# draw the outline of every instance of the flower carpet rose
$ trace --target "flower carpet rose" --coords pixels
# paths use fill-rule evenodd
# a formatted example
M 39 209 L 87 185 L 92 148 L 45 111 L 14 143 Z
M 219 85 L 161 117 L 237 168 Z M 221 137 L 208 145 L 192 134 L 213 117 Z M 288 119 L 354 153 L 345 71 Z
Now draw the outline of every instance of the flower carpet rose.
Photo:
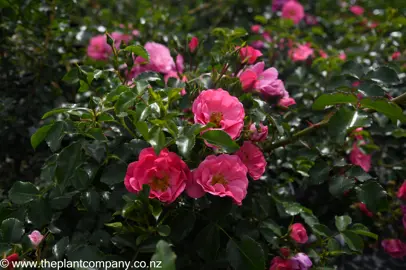
M 240 56 L 241 63 L 246 63 L 251 64 L 255 63 L 258 57 L 262 56 L 262 53 L 258 50 L 257 50 L 250 46 L 245 46 L 247 47 L 240 48 L 239 54 Z
M 210 89 L 202 91 L 194 101 L 192 107 L 192 111 L 194 115 L 194 119 L 195 123 L 206 125 L 206 124 L 210 123 L 214 124 L 213 129 L 220 129 L 226 132 L 233 140 L 240 136 L 244 123 L 244 118 L 245 114 L 243 104 L 235 97 L 230 95 L 228 92 L 220 88 L 218 90 Z
M 382 241 L 381 244 L 385 251 L 387 253 L 394 258 L 404 258 L 402 257 L 406 256 L 406 243 L 405 243 L 398 239 L 386 239 Z
M 125 178 L 124 183 L 129 192 L 137 193 L 142 190 L 143 185 L 150 185 L 150 194 L 149 196 L 151 199 L 156 198 L 165 203 L 171 203 L 184 191 L 187 182 L 190 181 L 191 175 L 189 168 L 181 158 L 176 154 L 165 149 L 162 150 L 158 156 L 155 153 L 152 147 L 143 149 L 140 154 L 138 160 L 129 164 Z
M 313 56 L 314 51 L 311 48 L 309 44 L 303 44 L 305 45 L 299 44 L 294 48 L 290 49 L 289 54 L 291 58 L 294 62 L 303 61 L 307 60 L 309 57 Z
M 252 123 L 249 127 L 249 138 L 251 141 L 258 142 L 265 141 L 268 135 L 268 126 L 266 126 L 261 123 L 259 123 L 259 127 L 258 129 L 255 123 Z
M 264 156 L 261 150 L 251 142 L 249 141 L 245 141 L 238 151 L 237 150 L 236 154 L 241 160 L 248 169 L 248 173 L 254 180 L 258 180 L 264 173 L 266 168 L 266 164 L 267 164 Z
M 242 201 L 245 197 L 247 193 L 248 182 L 247 175 L 248 170 L 238 156 L 234 155 L 223 154 L 217 156 L 211 155 L 201 162 L 198 168 L 193 171 L 193 180 L 188 185 L 186 190 L 189 196 L 196 198 L 203 196 L 206 192 L 216 196 L 225 197 L 231 197 L 237 205 L 242 205 Z
M 289 1 L 283 5 L 282 12 L 282 18 L 289 19 L 290 19 L 296 24 L 297 24 L 303 19 L 305 15 L 303 6 L 298 2 L 293 0 L 291 0 Z
M 35 247 L 39 245 L 44 238 L 44 236 L 37 230 L 35 230 L 28 236 L 31 242 Z

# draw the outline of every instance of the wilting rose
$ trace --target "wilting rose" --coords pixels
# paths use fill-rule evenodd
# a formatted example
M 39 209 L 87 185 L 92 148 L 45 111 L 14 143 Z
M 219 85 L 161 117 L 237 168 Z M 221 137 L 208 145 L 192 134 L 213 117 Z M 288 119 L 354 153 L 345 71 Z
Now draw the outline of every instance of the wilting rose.
M 139 156 L 139 160 L 129 164 L 125 178 L 124 183 L 128 191 L 133 193 L 137 193 L 142 190 L 143 185 L 150 185 L 150 191 L 149 198 L 156 198 L 165 203 L 171 203 L 184 191 L 187 182 L 190 181 L 191 175 L 189 168 L 181 158 L 176 154 L 165 149 L 162 150 L 158 156 L 155 154 L 154 149 L 151 147 L 142 150 Z

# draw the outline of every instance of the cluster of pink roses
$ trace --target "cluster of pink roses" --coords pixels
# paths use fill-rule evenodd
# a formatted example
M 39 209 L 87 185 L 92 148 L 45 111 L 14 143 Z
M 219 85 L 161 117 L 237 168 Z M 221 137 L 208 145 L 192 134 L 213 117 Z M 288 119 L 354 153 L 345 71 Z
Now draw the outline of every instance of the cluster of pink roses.
M 140 191 L 145 183 L 151 187 L 150 198 L 156 198 L 165 203 L 172 203 L 185 190 L 191 198 L 200 198 L 206 193 L 222 197 L 231 197 L 236 204 L 241 205 L 247 193 L 248 183 L 247 173 L 255 180 L 259 179 L 265 171 L 266 163 L 263 153 L 255 144 L 249 141 L 245 141 L 238 151 L 234 155 L 224 154 L 207 156 L 192 173 L 185 162 L 176 154 L 165 149 L 157 156 L 152 148 L 143 149 L 139 156 L 139 160 L 131 163 L 128 167 L 124 182 L 128 191 L 136 193 Z M 239 137 L 243 128 L 245 112 L 243 106 L 236 97 L 231 96 L 228 92 L 222 89 L 210 89 L 201 92 L 194 102 L 192 108 L 195 123 L 205 125 L 209 123 L 215 124 L 210 130 L 223 130 L 233 139 Z M 261 128 L 259 132 L 255 130 L 252 136 L 256 141 L 263 140 L 265 132 Z
M 270 270 L 281 270 L 279 269 L 288 270 L 306 270 L 312 268 L 312 262 L 308 256 L 304 253 L 298 253 L 294 256 L 290 257 L 290 250 L 287 248 L 281 248 L 280 251 L 282 256 L 279 256 L 272 258 Z M 290 237 L 296 242 L 300 244 L 305 244 L 308 240 L 307 231 L 301 223 L 294 223 L 289 227 L 290 233 Z

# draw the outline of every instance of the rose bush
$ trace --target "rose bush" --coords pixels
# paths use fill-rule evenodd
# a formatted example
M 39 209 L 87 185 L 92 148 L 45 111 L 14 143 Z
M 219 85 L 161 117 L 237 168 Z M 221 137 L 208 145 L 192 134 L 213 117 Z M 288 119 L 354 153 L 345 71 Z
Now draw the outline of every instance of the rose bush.
M 383 10 L 381 1 L 351 3 L 344 1 L 275 1 L 271 4 L 251 1 L 211 2 L 200 4 L 169 5 L 171 1 L 156 4 L 141 0 L 138 6 L 119 0 L 114 8 L 107 1 L 57 2 L 27 6 L 5 1 L 3 15 L 8 19 L 2 27 L 8 30 L 7 44 L 22 44 L 23 38 L 33 35 L 24 19 L 25 8 L 48 10 L 46 23 L 42 23 L 44 52 L 58 54 L 37 70 L 29 65 L 17 73 L 28 53 L 15 47 L 2 54 L 2 69 L 10 62 L 14 64 L 4 78 L 7 83 L 18 86 L 19 74 L 32 73 L 45 80 L 37 89 L 50 98 L 49 86 L 61 90 L 58 100 L 46 101 L 33 117 L 36 128 L 30 140 L 32 148 L 47 157 L 34 179 L 8 179 L 1 205 L 0 236 L 2 257 L 9 260 L 160 260 L 164 269 L 328 269 L 353 267 L 339 259 L 365 258 L 372 254 L 401 267 L 406 253 L 405 223 L 406 218 L 405 115 L 405 10 L 387 1 Z M 5 92 L 4 105 L 16 94 L 14 90 Z M 7 115 L 15 109 L 2 105 L 2 114 Z M 21 26 L 12 28 L 14 18 L 20 18 Z M 25 100 L 11 103 L 25 105 L 30 96 L 23 96 Z M 54 66 L 58 72 L 45 76 Z M 84 16 L 71 15 L 73 10 Z

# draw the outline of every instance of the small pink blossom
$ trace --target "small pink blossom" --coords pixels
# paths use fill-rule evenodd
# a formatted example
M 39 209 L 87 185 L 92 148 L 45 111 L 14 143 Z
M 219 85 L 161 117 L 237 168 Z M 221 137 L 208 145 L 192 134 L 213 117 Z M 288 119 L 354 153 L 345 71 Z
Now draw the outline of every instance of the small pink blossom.
M 304 253 L 299 253 L 297 254 L 291 258 L 292 264 L 292 270 L 307 270 L 311 268 L 312 266 L 312 262 L 308 256 Z
M 293 270 L 292 266 L 293 267 L 292 261 L 293 260 L 289 259 L 282 258 L 278 256 L 272 259 L 270 269 L 268 270 Z
M 385 251 L 387 253 L 394 258 L 404 258 L 402 257 L 406 256 L 406 243 L 405 243 L 398 239 L 386 239 L 382 241 L 381 244 Z
M 161 44 L 153 42 L 147 42 L 144 47 L 148 52 L 150 57 L 149 64 L 143 65 L 146 70 L 151 71 L 157 72 L 165 74 L 172 70 L 176 70 L 175 63 L 170 53 L 169 49 L 165 46 Z M 138 56 L 135 61 L 136 63 L 141 64 L 147 62 L 142 57 Z
M 252 42 L 251 45 L 253 48 L 258 49 L 263 49 L 264 47 L 264 42 L 261 40 L 256 40 Z
M 289 50 L 289 54 L 291 58 L 294 62 L 307 60 L 310 56 L 312 56 L 314 52 L 312 48 L 311 48 L 309 44 L 307 44 L 301 45 L 301 44 L 296 47 Z
M 129 192 L 136 193 L 142 190 L 143 185 L 149 185 L 151 189 L 150 190 L 149 198 L 156 198 L 165 203 L 172 203 L 184 190 L 191 178 L 191 174 L 189 168 L 181 158 L 176 154 L 165 149 L 162 150 L 158 156 L 152 147 L 141 150 L 138 161 L 133 162 L 129 164 L 124 181 L 125 186 Z
M 298 2 L 294 1 L 291 0 L 285 4 L 284 5 L 282 9 L 282 18 L 289 19 L 290 19 L 296 24 L 297 24 L 303 19 L 305 15 L 303 6 Z
M 258 180 L 264 174 L 266 167 L 267 164 L 264 156 L 261 150 L 251 142 L 249 141 L 245 141 L 238 151 L 237 150 L 236 154 L 241 160 L 248 169 L 248 173 L 253 179 L 254 180 Z
M 190 52 L 193 53 L 195 51 L 199 44 L 199 42 L 198 38 L 194 36 L 193 38 L 192 36 L 192 38 L 188 45 L 189 47 Z
M 350 11 L 354 14 L 358 16 L 362 15 L 364 12 L 364 8 L 360 7 L 362 6 L 355 5 L 350 7 Z
M 307 23 L 305 24 L 312 25 L 316 25 L 318 22 L 316 17 L 309 14 L 305 14 L 304 21 Z
M 365 172 L 368 172 L 370 170 L 371 166 L 371 155 L 366 154 L 361 151 L 356 142 L 354 142 L 352 150 L 350 154 L 349 158 L 352 164 L 360 166 Z
M 366 215 L 370 217 L 374 216 L 373 215 L 373 213 L 366 207 L 365 203 L 362 203 L 362 202 L 358 204 L 358 206 L 361 212 L 362 212 Z
M 247 46 L 240 49 L 239 53 L 241 62 L 242 63 L 254 64 L 258 57 L 262 56 L 262 53 L 258 50 L 257 50 L 250 46 Z
M 344 52 L 340 52 L 339 57 L 340 60 L 345 61 L 347 58 L 346 54 Z
M 193 198 L 199 198 L 205 194 L 206 192 L 216 196 L 225 197 L 231 197 L 237 205 L 241 205 L 247 193 L 248 184 L 247 173 L 248 169 L 242 162 L 238 156 L 234 155 L 223 154 L 218 156 L 212 155 L 208 156 L 193 172 L 193 179 L 187 186 L 186 191 L 189 196 Z
M 249 67 L 242 72 L 238 75 L 244 91 L 254 91 L 262 93 L 266 97 L 282 97 L 286 94 L 286 90 L 282 81 L 278 79 L 278 72 L 274 67 L 264 70 L 265 65 L 263 61 L 258 63 Z
M 206 125 L 210 122 L 215 125 L 214 129 L 224 130 L 233 140 L 240 136 L 244 123 L 244 118 L 245 114 L 243 104 L 235 97 L 230 95 L 228 92 L 220 88 L 216 90 L 212 89 L 202 91 L 193 103 L 192 108 L 195 123 Z
M 288 107 L 292 105 L 295 105 L 296 103 L 296 101 L 292 98 L 288 96 L 286 97 L 281 97 L 283 98 L 279 100 L 278 105 L 286 107 Z
M 129 44 L 129 41 L 133 38 L 129 35 L 128 35 L 118 32 L 113 32 L 112 34 L 111 32 L 111 37 L 112 37 L 114 41 L 114 45 L 117 50 L 120 48 L 121 43 L 123 43 L 127 45 Z
M 265 141 L 268 135 L 268 126 L 266 126 L 261 123 L 259 123 L 259 128 L 258 130 L 254 122 L 249 126 L 250 136 L 251 137 L 249 137 L 251 141 L 258 142 Z
M 87 49 L 87 55 L 91 58 L 95 60 L 107 60 L 112 51 L 110 46 L 107 43 L 107 39 L 105 35 L 98 35 L 91 38 Z
M 397 51 L 393 53 L 391 57 L 392 60 L 397 60 L 401 55 L 402 54 L 398 51 Z
M 260 25 L 256 24 L 258 25 L 253 25 L 251 26 L 251 30 L 252 32 L 257 34 L 258 33 L 259 33 L 262 27 L 260 26 L 262 25 Z
M 270 42 L 272 42 L 272 38 L 270 34 L 268 32 L 264 32 L 262 35 L 262 37 L 263 37 L 265 41 Z
M 304 226 L 300 223 L 294 223 L 289 227 L 290 233 L 290 237 L 295 241 L 298 243 L 304 244 L 305 243 L 308 241 L 308 237 L 307 232 Z
M 44 238 L 44 236 L 37 230 L 35 230 L 29 235 L 28 236 L 33 246 L 36 247 L 39 245 Z
M 406 201 L 406 181 L 404 181 L 400 187 L 397 193 L 397 196 L 398 198 Z
M 327 53 L 323 50 L 319 50 L 319 53 L 321 58 L 326 58 L 324 59 L 328 58 L 328 57 Z

